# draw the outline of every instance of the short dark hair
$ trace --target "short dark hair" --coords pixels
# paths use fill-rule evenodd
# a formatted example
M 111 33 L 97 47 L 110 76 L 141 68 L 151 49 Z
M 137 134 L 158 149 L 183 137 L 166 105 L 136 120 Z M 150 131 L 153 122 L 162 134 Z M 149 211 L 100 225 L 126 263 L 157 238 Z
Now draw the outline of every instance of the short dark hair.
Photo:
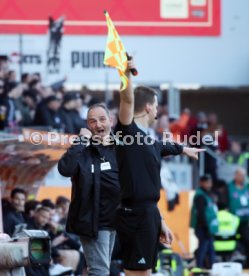
M 25 214 L 29 215 L 31 211 L 37 210 L 36 209 L 39 204 L 40 206 L 40 202 L 36 200 L 30 200 L 25 203 L 25 208 L 24 206 L 25 210 Z
M 50 213 L 51 209 L 49 207 L 41 206 L 37 206 L 36 210 L 34 211 L 37 213 L 43 211 L 45 211 Z
M 21 76 L 21 82 L 27 81 L 26 80 L 29 75 L 29 73 L 23 73 Z
M 157 92 L 153 89 L 149 87 L 141 86 L 139 86 L 135 88 L 134 93 L 135 100 L 134 111 L 136 113 L 143 111 L 147 103 L 153 104 L 155 101 L 155 97 L 157 94 Z
M 24 97 L 22 98 L 27 97 L 31 98 L 34 102 L 35 103 L 37 103 L 37 90 L 33 89 L 29 89 L 31 90 L 26 90 L 24 91 L 22 96 Z
M 63 204 L 69 203 L 71 201 L 69 199 L 63 196 L 58 196 L 56 199 L 56 204 L 57 206 Z
M 108 109 L 104 103 L 97 103 L 92 105 L 91 105 L 88 110 L 87 114 L 87 118 L 89 113 L 92 109 L 98 108 L 101 108 L 105 110 L 108 116 L 109 117 L 110 117 L 110 113 Z
M 41 204 L 43 207 L 47 207 L 51 209 L 55 209 L 55 204 L 50 200 L 52 199 L 43 199 L 41 202 Z
M 212 179 L 211 175 L 207 174 L 203 175 L 200 177 L 200 182 L 204 182 L 207 181 L 212 180 Z
M 26 191 L 25 193 L 24 189 L 20 188 L 14 188 L 11 192 L 10 198 L 11 196 L 12 200 L 16 194 L 20 193 L 25 195 L 26 197 Z

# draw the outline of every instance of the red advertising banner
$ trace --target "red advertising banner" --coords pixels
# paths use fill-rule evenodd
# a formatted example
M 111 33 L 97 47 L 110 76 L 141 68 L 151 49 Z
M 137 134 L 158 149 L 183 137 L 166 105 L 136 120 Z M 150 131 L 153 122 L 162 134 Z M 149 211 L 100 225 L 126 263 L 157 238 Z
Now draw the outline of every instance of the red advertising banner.
M 47 32 L 48 28 L 48 17 L 51 16 L 56 19 L 62 16 L 65 18 L 65 34 L 74 34 L 103 35 L 107 33 L 106 23 L 103 11 L 107 10 L 121 35 L 178 35 L 201 36 L 216 36 L 220 34 L 220 0 L 126 0 L 45 0 L 41 1 L 27 0 L 0 0 L 0 33 L 11 34 L 43 34 Z

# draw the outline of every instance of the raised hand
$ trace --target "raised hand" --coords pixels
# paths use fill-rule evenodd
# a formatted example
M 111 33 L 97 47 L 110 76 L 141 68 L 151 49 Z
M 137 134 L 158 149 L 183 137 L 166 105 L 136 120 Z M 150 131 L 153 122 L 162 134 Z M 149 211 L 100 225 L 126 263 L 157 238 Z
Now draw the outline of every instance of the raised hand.
M 86 128 L 81 128 L 79 135 L 81 135 L 89 139 L 93 136 L 92 135 L 91 131 Z
M 206 149 L 193 148 L 187 147 L 183 147 L 183 154 L 187 155 L 187 156 L 196 160 L 198 160 L 198 153 L 206 151 L 204 150 Z

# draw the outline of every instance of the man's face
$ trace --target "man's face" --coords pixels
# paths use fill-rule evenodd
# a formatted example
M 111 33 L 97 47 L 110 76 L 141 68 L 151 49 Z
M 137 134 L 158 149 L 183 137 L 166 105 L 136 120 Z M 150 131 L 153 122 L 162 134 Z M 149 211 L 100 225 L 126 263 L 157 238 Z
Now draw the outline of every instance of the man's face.
M 92 132 L 93 136 L 97 136 L 101 138 L 103 138 L 111 133 L 112 120 L 108 115 L 105 110 L 101 107 L 97 107 L 92 109 L 91 109 L 88 114 L 87 122 L 89 130 Z
M 48 224 L 48 223 L 50 219 L 50 213 L 49 211 L 41 210 L 39 212 L 38 210 L 36 214 L 35 212 L 35 217 L 34 215 L 35 221 L 37 225 L 38 226 L 42 228 L 43 227 L 47 224 Z
M 13 207 L 14 207 L 16 211 L 20 211 L 20 212 L 24 211 L 25 199 L 25 195 L 22 193 L 16 193 L 12 199 L 11 198 L 11 203 Z
M 48 103 L 48 108 L 56 112 L 60 108 L 61 104 L 61 102 L 57 100 L 55 100 Z
M 235 177 L 235 182 L 239 184 L 243 184 L 245 181 L 245 177 L 246 175 L 244 171 L 240 170 L 238 170 L 237 172 L 236 170 Z
M 204 188 L 205 190 L 210 191 L 212 187 L 212 180 L 211 179 L 209 180 L 201 181 L 200 186 Z
M 153 104 L 147 104 L 148 120 L 149 125 L 152 125 L 154 121 L 155 121 L 157 117 L 158 101 L 157 96 L 155 96 L 155 100 Z
M 67 216 L 69 208 L 70 202 L 66 202 L 60 205 L 60 206 L 62 210 L 62 214 L 63 216 Z

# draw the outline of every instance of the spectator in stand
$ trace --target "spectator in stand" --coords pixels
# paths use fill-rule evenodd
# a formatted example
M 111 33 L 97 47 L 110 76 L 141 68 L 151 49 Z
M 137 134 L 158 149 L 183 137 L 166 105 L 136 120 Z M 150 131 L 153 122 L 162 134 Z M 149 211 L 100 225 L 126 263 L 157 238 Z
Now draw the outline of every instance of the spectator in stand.
M 53 218 L 56 214 L 56 208 L 55 204 L 51 201 L 52 200 L 48 198 L 41 200 L 41 205 L 44 207 L 48 208 L 50 211 L 50 217 L 48 223 L 50 226 L 50 231 L 55 232 L 57 231 L 58 223 L 54 223 L 54 219 Z
M 7 75 L 7 81 L 11 83 L 17 83 L 16 78 L 16 72 L 14 70 L 10 70 Z
M 116 126 L 118 121 L 118 108 L 114 106 L 111 108 L 109 108 L 110 114 L 112 117 L 113 118 L 112 129 L 115 129 Z
M 24 217 L 26 222 L 29 223 L 29 220 L 34 217 L 35 212 L 37 208 L 40 204 L 41 207 L 41 203 L 39 201 L 35 200 L 30 200 L 26 202 L 24 208 Z
M 198 136 L 200 135 L 201 141 L 202 143 L 202 138 L 206 135 L 211 135 L 215 140 L 214 133 L 211 129 L 208 129 L 208 119 L 206 113 L 203 112 L 199 112 L 197 116 L 197 121 L 198 119 L 196 130 L 197 131 L 193 134 Z M 217 162 L 215 158 L 207 152 L 205 152 L 204 155 L 204 163 L 205 165 L 204 170 L 205 174 L 210 174 L 212 177 L 214 187 L 215 187 L 218 179 L 217 174 Z M 215 153 L 216 152 L 218 148 L 216 142 L 211 145 L 203 145 L 201 142 L 201 145 Z
M 197 132 L 198 131 L 202 132 L 205 131 L 208 127 L 207 120 L 207 116 L 205 112 L 199 112 L 197 115 L 197 121 L 196 128 L 193 133 L 195 136 Z
M 50 87 L 54 90 L 52 91 L 56 91 L 56 92 L 61 90 L 63 88 L 63 84 L 66 82 L 67 78 L 67 77 L 66 75 L 63 79 L 50 85 Z
M 247 151 L 242 152 L 242 147 L 240 143 L 236 141 L 232 141 L 230 144 L 230 150 L 225 156 L 226 159 L 229 164 L 237 165 L 246 169 L 247 173 L 249 173 L 249 151 L 245 149 Z
M 1 78 L 0 81 L 0 130 L 4 129 L 6 125 L 7 109 L 5 98 L 4 87 L 4 82 Z
M 65 133 L 78 134 L 80 131 L 80 129 L 85 127 L 85 121 L 81 118 L 79 113 L 77 109 L 78 105 L 77 101 L 80 97 L 81 96 L 77 93 L 73 92 L 68 92 L 64 97 L 63 105 L 62 106 L 60 110 L 60 116 L 62 120 L 62 124 L 64 125 L 64 131 Z
M 228 150 L 229 149 L 229 145 L 228 134 L 226 130 L 223 126 L 218 124 L 218 119 L 217 114 L 213 113 L 210 113 L 208 116 L 207 123 L 208 121 L 208 127 L 207 131 L 214 134 L 216 130 L 217 131 L 219 132 L 218 139 L 218 149 L 222 152 L 224 152 Z
M 6 77 L 9 70 L 9 61 L 7 56 L 2 56 L 1 54 L 0 59 L 0 78 L 5 79 L 5 77 Z
M 34 212 L 34 213 L 33 217 L 30 218 L 27 227 L 27 229 L 44 230 L 48 231 L 48 224 L 50 220 L 50 210 L 48 207 L 42 206 L 36 206 L 38 207 Z
M 57 99 L 62 100 L 60 99 L 62 98 L 58 97 L 57 96 L 54 91 L 53 91 L 51 87 L 47 87 L 41 86 L 38 91 L 39 93 L 40 99 L 43 100 L 50 96 L 56 96 Z
M 180 140 L 184 137 L 182 135 L 186 129 L 187 128 L 190 116 L 190 110 L 188 109 L 184 109 L 181 114 L 179 118 L 171 120 L 169 127 L 171 132 L 172 132 L 173 136 L 173 140 L 178 142 L 179 143 L 182 141 Z
M 85 120 L 86 122 L 87 118 L 88 108 L 89 108 L 91 100 L 92 100 L 92 97 L 90 93 L 85 86 L 84 88 L 83 86 L 83 92 L 84 92 L 86 93 L 80 97 L 82 97 L 83 104 L 80 110 L 80 114 L 81 118 Z M 85 92 L 86 90 L 88 92 Z
M 13 99 L 9 96 L 10 92 L 11 92 L 16 88 L 16 84 L 12 83 L 9 83 L 5 82 L 3 91 L 2 92 L 0 95 L 0 106 L 4 107 L 5 113 L 4 118 L 1 123 L 2 127 L 1 129 L 3 129 L 7 127 L 10 127 L 15 125 L 15 107 Z
M 58 196 L 56 200 L 56 205 L 61 211 L 61 218 L 59 221 L 60 225 L 63 226 L 63 230 L 60 234 L 56 236 L 53 243 L 59 250 L 59 252 L 62 256 L 64 252 L 65 254 L 65 249 L 69 249 L 71 250 L 73 249 L 78 251 L 80 255 L 79 254 L 79 259 L 76 271 L 80 272 L 80 276 L 82 273 L 83 267 L 86 267 L 85 260 L 84 256 L 79 248 L 81 247 L 81 244 L 78 236 L 71 233 L 70 234 L 65 232 L 65 227 L 69 209 L 70 201 L 69 199 L 63 196 Z M 58 240 L 62 242 L 57 245 L 56 244 Z M 74 274 L 78 275 L 77 273 Z
M 81 112 L 83 105 L 83 100 L 80 93 L 76 92 L 75 92 L 77 96 L 76 99 L 76 110 L 78 111 L 80 118 L 84 119 L 82 118 L 84 117 L 82 117 L 80 112 Z
M 229 164 L 236 164 L 240 166 L 243 166 L 244 162 L 243 153 L 242 154 L 241 144 L 239 142 L 235 141 L 231 141 L 230 145 L 230 149 L 226 156 L 226 159 Z
M 48 229 L 47 225 L 50 218 L 50 209 L 46 207 L 40 206 L 35 211 L 33 217 L 30 218 L 27 225 L 27 229 L 34 230 L 43 230 L 47 231 Z M 49 267 L 46 265 L 41 265 L 39 266 L 31 266 L 25 267 L 26 275 L 33 276 L 48 276 L 49 274 Z
M 205 175 L 200 177 L 199 186 L 194 197 L 193 204 L 191 211 L 191 219 L 190 226 L 195 229 L 195 234 L 199 241 L 199 245 L 196 254 L 197 263 L 197 267 L 202 268 L 211 268 L 213 263 L 215 262 L 214 240 L 213 237 L 218 231 L 218 224 L 217 215 L 218 209 L 214 202 L 211 194 L 212 184 L 212 179 L 210 175 Z M 206 259 L 208 259 L 208 264 L 205 263 Z
M 16 233 L 21 231 L 22 229 L 26 227 L 26 226 L 23 215 L 24 207 L 26 198 L 26 194 L 24 190 L 20 188 L 16 188 L 12 190 L 10 198 L 10 203 L 5 205 L 3 209 L 3 223 L 4 233 L 9 234 L 7 235 L 11 236 Z
M 247 267 L 249 267 L 249 188 L 248 183 L 246 179 L 246 172 L 244 168 L 238 168 L 235 173 L 234 180 L 228 184 L 229 204 L 229 208 L 230 212 L 238 216 L 240 219 L 239 233 L 240 233 L 243 244 L 245 245 L 247 258 Z
M 14 88 L 10 90 L 8 94 L 9 98 L 13 101 L 14 105 L 14 109 L 15 121 L 9 126 L 15 126 L 20 125 L 20 124 L 22 120 L 22 116 L 21 112 L 19 108 L 20 106 L 20 102 L 22 101 L 23 91 L 23 86 L 20 84 L 19 84 L 14 87 Z
M 59 222 L 65 226 L 66 224 L 66 222 L 68 214 L 69 209 L 70 201 L 69 199 L 63 196 L 58 196 L 56 200 L 56 206 L 60 208 L 61 208 L 62 211 L 61 218 Z
M 31 75 L 28 73 L 23 73 L 21 77 L 21 83 L 24 89 L 27 90 L 29 87 L 30 83 L 32 79 Z
M 15 102 L 15 106 L 16 106 L 20 113 L 21 118 L 19 122 L 19 125 L 24 126 L 29 126 L 33 125 L 33 122 L 36 108 L 37 102 L 37 100 L 36 91 L 32 90 L 26 90 L 25 92 L 24 90 L 22 97 L 17 99 Z
M 41 126 L 46 126 L 55 129 L 61 130 L 61 118 L 59 114 L 59 110 L 61 103 L 59 99 L 56 96 L 52 95 L 43 100 L 37 107 L 37 108 L 34 119 L 34 125 Z
M 169 132 L 169 122 L 168 115 L 164 114 L 162 114 L 158 119 L 157 121 L 156 134 L 159 140 L 162 140 L 163 138 L 163 136 L 165 132 Z
M 189 113 L 189 119 L 187 124 L 184 130 L 182 130 L 182 136 L 187 135 L 185 136 L 189 137 L 193 134 L 195 134 L 195 131 L 197 127 L 197 120 L 196 116 L 194 116 L 188 108 L 183 109 Z
M 37 79 L 32 79 L 29 84 L 29 88 L 31 89 L 35 89 L 39 91 L 42 89 L 42 85 L 40 81 Z
M 42 82 L 41 74 L 38 72 L 37 72 L 33 74 L 32 77 L 33 80 L 39 80 L 37 81 Z
M 82 275 L 82 271 L 84 264 L 83 255 L 79 252 L 74 252 L 80 250 L 81 244 L 79 238 L 65 232 L 63 226 L 58 219 L 59 217 L 57 213 L 56 205 L 49 199 L 45 199 L 41 201 L 42 206 L 46 208 L 49 212 L 49 216 L 46 222 L 46 229 L 49 233 L 52 243 L 52 257 L 55 262 L 60 262 L 61 257 L 64 256 L 65 250 L 73 250 L 72 257 L 76 254 L 77 262 L 75 269 L 79 273 L 75 275 Z M 70 256 L 67 257 L 72 261 Z

